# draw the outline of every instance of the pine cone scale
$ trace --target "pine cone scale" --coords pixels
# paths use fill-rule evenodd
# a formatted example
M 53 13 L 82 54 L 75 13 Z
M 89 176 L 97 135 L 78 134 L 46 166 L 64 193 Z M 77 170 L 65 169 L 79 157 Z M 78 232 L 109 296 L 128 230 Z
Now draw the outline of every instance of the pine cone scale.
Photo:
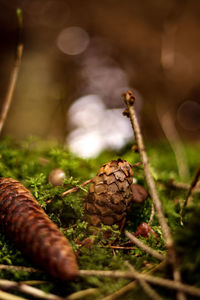
M 108 176 L 105 174 L 104 174 L 103 178 L 105 183 L 109 185 L 115 182 L 116 180 L 115 176 L 113 175 L 115 174 L 112 174 Z
M 132 177 L 133 173 L 130 164 L 124 160 L 114 160 L 102 166 L 97 174 L 92 181 L 89 190 L 85 203 L 84 207 L 85 211 L 89 218 L 89 222 L 94 226 L 98 226 L 102 223 L 106 225 L 120 224 L 126 216 L 126 212 L 132 200 L 132 189 L 131 191 Z

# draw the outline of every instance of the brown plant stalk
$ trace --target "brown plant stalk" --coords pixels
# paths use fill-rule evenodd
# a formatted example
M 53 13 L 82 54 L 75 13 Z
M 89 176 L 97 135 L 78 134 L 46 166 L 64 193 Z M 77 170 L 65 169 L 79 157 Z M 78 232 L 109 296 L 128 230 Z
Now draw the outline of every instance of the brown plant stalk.
M 27 300 L 29 299 L 22 297 L 24 298 L 14 295 L 13 295 L 7 292 L 0 290 L 0 299 L 5 300 Z
M 2 279 L 0 279 L 0 288 L 4 290 L 4 289 L 7 290 L 13 289 L 21 292 L 35 297 L 36 298 L 47 300 L 64 300 L 64 299 L 56 295 L 48 293 L 48 294 L 39 289 L 30 286 L 25 284 L 21 284 L 20 282 L 16 282 Z
M 200 288 L 199 288 L 173 280 L 157 277 L 152 276 L 150 275 L 137 273 L 137 277 L 150 283 L 153 284 L 175 290 L 183 292 L 193 296 L 196 297 L 200 298 Z M 133 272 L 129 271 L 128 272 L 122 271 L 116 271 L 88 270 L 79 270 L 79 275 L 80 277 L 93 276 L 108 277 L 115 278 L 136 279 L 136 277 Z
M 21 62 L 21 60 L 23 52 L 23 45 L 21 41 L 22 21 L 22 15 L 21 10 L 18 9 L 17 11 L 17 15 L 19 32 L 18 44 L 17 44 L 15 61 L 13 67 L 11 74 L 10 80 L 8 88 L 3 104 L 0 116 L 0 135 L 1 133 L 7 116 L 11 103 L 13 97 L 13 93 L 15 88 L 18 75 Z
M 177 189 L 189 190 L 187 191 L 189 192 L 190 187 L 192 186 L 186 183 L 181 182 L 177 182 L 173 180 L 171 180 L 167 182 L 167 186 L 168 185 Z M 197 185 L 197 183 L 193 189 L 192 193 L 200 193 L 200 189 Z
M 141 241 L 133 235 L 127 231 L 125 233 L 128 238 L 137 246 L 148 253 L 149 254 L 161 261 L 165 259 L 165 256 L 157 251 L 146 245 Z
M 199 166 L 192 181 L 192 182 L 188 191 L 188 193 L 185 201 L 184 204 L 183 208 L 191 203 L 193 194 L 195 190 L 199 180 L 200 176 L 200 166 Z
M 129 90 L 124 96 L 126 104 L 128 108 L 124 114 L 130 117 L 131 122 L 139 150 L 140 156 L 144 166 L 144 171 L 149 190 L 157 215 L 160 224 L 162 229 L 163 235 L 165 240 L 165 244 L 168 251 L 168 256 L 171 263 L 173 267 L 173 277 L 175 281 L 180 282 L 181 280 L 181 275 L 177 265 L 177 259 L 171 232 L 163 213 L 162 204 L 160 200 L 158 195 L 153 177 L 150 168 L 147 154 L 145 148 L 142 135 L 140 129 L 139 123 L 138 123 L 134 107 L 135 97 Z M 186 299 L 183 293 L 178 293 L 177 296 L 179 300 L 184 300 Z
M 77 186 L 62 193 L 62 197 L 63 197 L 69 194 L 77 191 L 83 187 L 88 184 L 93 180 L 91 179 L 88 180 L 84 182 L 79 186 Z
M 91 183 L 94 178 L 90 178 L 92 179 L 89 179 L 84 182 L 79 186 L 77 186 L 68 190 L 64 192 L 63 192 L 61 196 L 63 197 L 71 193 L 76 192 L 86 185 L 90 183 Z M 132 163 L 131 168 L 137 167 L 140 167 L 142 164 L 142 162 L 138 162 L 133 164 Z
M 29 299 L 22 297 L 24 298 L 14 295 L 13 295 L 4 291 L 0 290 L 0 299 L 5 300 L 27 300 Z
M 152 203 L 151 212 L 150 217 L 148 223 L 149 226 L 152 224 L 155 213 L 155 208 L 153 204 L 153 201 Z
M 82 299 L 87 296 L 91 296 L 98 293 L 99 291 L 99 289 L 97 288 L 90 288 L 76 292 L 73 293 L 66 297 L 65 300 L 73 300 Z
M 130 282 L 129 283 L 118 290 L 102 299 L 103 300 L 113 300 L 117 299 L 121 297 L 125 294 L 129 292 L 137 286 L 137 282 L 138 281 L 134 280 Z M 166 260 L 163 261 L 157 265 L 153 267 L 149 270 L 148 271 L 146 270 L 143 272 L 146 274 L 151 274 L 164 268 L 166 264 Z
M 125 265 L 127 265 L 130 270 L 134 273 L 136 279 L 144 291 L 149 297 L 150 299 L 155 300 L 162 300 L 162 299 L 158 293 L 145 281 L 138 276 L 138 272 L 136 272 L 135 268 L 127 261 L 126 260 Z
M 181 139 L 177 130 L 175 126 L 171 115 L 169 111 L 165 108 L 165 113 L 162 113 L 160 107 L 157 107 L 157 115 L 164 133 L 174 153 L 176 159 L 179 176 L 183 178 L 188 178 L 189 171 L 188 170 L 187 161 L 184 148 Z

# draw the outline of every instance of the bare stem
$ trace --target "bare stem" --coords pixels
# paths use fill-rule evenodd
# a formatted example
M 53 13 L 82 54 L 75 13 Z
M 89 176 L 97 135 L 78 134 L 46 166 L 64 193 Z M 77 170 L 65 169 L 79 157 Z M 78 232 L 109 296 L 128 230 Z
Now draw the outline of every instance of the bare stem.
M 110 245 L 109 247 L 112 249 L 116 249 L 129 250 L 133 250 L 134 248 L 135 247 L 130 247 L 118 246 L 114 246 Z
M 142 162 L 138 162 L 131 165 L 132 168 L 136 167 L 140 167 L 142 164 Z
M 83 187 L 84 186 L 88 184 L 93 180 L 91 179 L 90 179 L 86 181 L 79 186 L 73 188 L 66 191 L 62 193 L 62 197 L 63 197 L 69 194 L 77 191 Z
M 150 226 L 152 224 L 155 213 L 155 209 L 153 203 L 152 204 L 151 213 L 150 218 L 148 224 Z
M 162 228 L 166 244 L 166 247 L 170 249 L 172 247 L 173 243 L 170 230 L 165 219 L 162 209 L 162 205 L 157 193 L 155 185 L 155 183 L 151 174 L 148 158 L 145 149 L 142 136 L 140 130 L 140 129 L 135 112 L 133 104 L 134 104 L 135 99 L 131 92 L 129 90 L 125 95 L 125 101 L 128 107 L 128 109 L 130 116 L 131 122 L 135 135 L 136 140 L 138 145 L 141 158 L 142 161 L 144 166 L 144 170 L 147 182 L 152 199 L 157 213 L 160 224 Z
M 172 237 L 171 232 L 164 215 L 161 202 L 158 195 L 153 177 L 151 173 L 147 154 L 144 145 L 143 138 L 141 133 L 140 128 L 136 115 L 134 107 L 135 98 L 129 90 L 125 95 L 125 103 L 127 104 L 128 110 L 125 111 L 124 114 L 129 116 L 131 121 L 136 140 L 139 150 L 140 156 L 144 166 L 144 171 L 149 190 L 157 215 L 160 224 L 162 229 L 166 247 L 168 251 L 169 260 L 173 267 L 173 275 L 174 279 L 177 283 L 181 281 L 181 275 L 177 267 L 177 261 L 176 254 Z M 181 293 L 182 294 L 178 294 L 178 300 L 186 300 L 185 296 Z
M 135 280 L 128 283 L 128 284 L 123 287 L 112 294 L 109 295 L 103 298 L 102 300 L 113 300 L 117 299 L 121 297 L 125 294 L 131 291 L 133 291 L 131 290 L 137 286 L 137 281 Z
M 191 203 L 192 199 L 192 196 L 195 189 L 197 185 L 200 175 L 200 166 L 199 166 L 193 179 L 187 195 L 184 205 L 184 207 Z
M 133 281 L 132 281 L 120 289 L 110 295 L 109 295 L 102 299 L 103 300 L 113 300 L 117 299 L 121 297 L 125 294 L 129 292 L 134 288 L 137 286 L 137 281 L 135 280 Z M 149 274 L 151 274 L 157 271 L 162 269 L 166 264 L 166 260 L 162 261 L 162 262 L 155 266 L 150 270 L 144 272 L 144 273 Z
M 162 260 L 166 259 L 164 258 L 166 257 L 157 251 L 146 245 L 141 241 L 133 235 L 127 231 L 125 233 L 128 238 L 133 242 L 134 242 L 136 246 L 137 246 L 154 257 L 162 261 Z
M 15 60 L 11 74 L 10 80 L 6 96 L 5 97 L 2 107 L 1 113 L 0 116 L 0 134 L 1 134 L 5 121 L 7 117 L 8 112 L 10 107 L 13 95 L 13 94 L 16 84 L 17 79 L 23 51 L 23 45 L 21 42 L 20 38 L 19 36 L 18 44 L 16 50 L 16 55 Z M 18 23 L 19 31 L 19 35 L 21 34 L 22 26 L 22 16 L 20 12 L 22 11 L 18 10 L 17 11 Z
M 162 128 L 165 135 L 166 136 L 173 151 L 176 159 L 178 170 L 179 176 L 183 178 L 187 178 L 189 173 L 187 163 L 186 157 L 183 145 L 177 130 L 172 119 L 172 117 L 169 111 L 165 108 L 165 113 L 162 114 L 161 109 L 161 108 L 157 107 L 158 112 L 157 114 Z
M 88 184 L 94 179 L 92 178 L 93 179 L 89 179 L 81 184 L 81 185 L 68 190 L 62 193 L 62 197 L 63 197 L 71 193 L 76 192 L 83 187 Z M 142 162 L 136 162 L 138 163 L 133 163 L 135 164 L 131 165 L 132 169 L 134 167 L 140 167 L 142 164 Z
M 200 288 L 199 288 L 176 281 L 153 276 L 145 274 L 141 274 L 137 273 L 139 278 L 153 284 L 175 290 L 181 291 L 185 293 L 187 293 L 195 297 L 196 297 L 200 298 Z M 120 271 L 111 271 L 91 270 L 79 270 L 79 276 L 83 277 L 90 276 L 110 277 L 115 278 L 136 279 L 136 277 L 133 272 L 129 271 L 128 272 Z
M 141 277 L 137 274 L 139 274 L 135 269 L 129 262 L 125 262 L 125 263 L 134 274 L 136 279 L 139 283 L 141 287 L 142 287 L 144 291 L 149 297 L 150 298 L 153 300 L 162 300 L 162 299 L 159 295 L 147 282 L 140 278 Z
M 167 185 L 171 186 L 178 189 L 188 190 L 190 189 L 190 185 L 186 183 L 181 182 L 177 182 L 173 180 L 169 180 L 171 181 L 167 182 Z M 197 185 L 196 184 L 192 192 L 200 193 L 200 187 L 199 189 Z
M 95 294 L 98 293 L 99 289 L 95 288 L 90 288 L 88 289 L 82 290 L 74 293 L 65 298 L 66 300 L 70 300 L 83 299 L 83 297 L 90 296 Z
M 19 283 L 23 284 L 21 283 L 28 285 L 34 286 L 34 285 L 49 284 L 50 282 L 51 281 L 37 280 L 25 280 L 27 281 L 22 281 Z
M 2 279 L 0 279 L 0 288 L 4 290 L 4 289 L 8 290 L 9 289 L 14 289 L 21 292 L 35 297 L 40 299 L 51 300 L 62 300 L 64 299 L 56 295 L 48 293 L 48 294 L 39 289 L 30 286 L 25 284 L 21 284 L 20 282 L 16 282 Z
M 0 291 L 0 299 L 5 300 L 27 300 L 29 299 L 22 297 L 24 298 L 14 295 L 11 294 L 3 291 Z

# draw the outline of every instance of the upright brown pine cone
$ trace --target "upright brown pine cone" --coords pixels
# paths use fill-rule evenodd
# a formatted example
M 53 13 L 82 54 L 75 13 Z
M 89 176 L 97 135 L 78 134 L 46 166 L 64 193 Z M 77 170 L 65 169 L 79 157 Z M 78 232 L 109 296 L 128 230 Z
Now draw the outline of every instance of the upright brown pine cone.
M 90 185 L 89 190 L 85 204 L 85 213 L 88 215 L 90 224 L 94 226 L 99 226 L 101 223 L 107 225 L 111 225 L 116 224 L 121 225 L 126 217 L 127 209 L 129 208 L 130 204 L 133 199 L 133 196 L 131 187 L 133 179 L 133 172 L 129 163 L 125 160 L 117 159 L 119 160 L 114 160 L 107 163 L 102 166 L 95 177 L 93 179 Z
M 32 195 L 20 182 L 11 178 L 0 178 L 0 226 L 10 238 L 35 264 L 43 269 L 56 278 L 59 278 L 63 280 L 73 280 L 77 275 L 78 269 L 74 253 L 68 241 L 58 228 L 48 217 Z

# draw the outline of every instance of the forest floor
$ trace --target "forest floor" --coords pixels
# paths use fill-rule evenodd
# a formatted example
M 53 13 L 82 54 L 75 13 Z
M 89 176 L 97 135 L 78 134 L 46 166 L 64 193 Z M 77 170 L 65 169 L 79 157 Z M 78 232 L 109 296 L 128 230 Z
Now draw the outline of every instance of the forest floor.
M 130 240 L 124 231 L 134 233 L 142 222 L 148 223 L 152 212 L 152 201 L 150 197 L 142 204 L 134 204 L 127 217 L 127 221 L 121 233 L 117 225 L 110 226 L 102 225 L 97 234 L 93 228 L 89 227 L 83 210 L 84 202 L 88 192 L 88 185 L 80 186 L 83 182 L 94 177 L 103 164 L 118 158 L 124 159 L 133 164 L 140 161 L 140 156 L 131 149 L 132 145 L 128 145 L 118 152 L 104 152 L 96 158 L 88 159 L 83 159 L 76 156 L 67 149 L 57 145 L 45 145 L 36 139 L 32 139 L 19 143 L 8 138 L 0 141 L 0 177 L 11 177 L 17 179 L 29 189 L 50 218 L 60 229 L 70 242 L 76 254 L 80 270 L 107 270 L 130 271 L 132 265 L 137 272 L 142 273 L 150 272 L 160 278 L 172 279 L 172 273 L 168 263 L 163 263 L 134 244 L 129 244 Z M 188 191 L 199 164 L 200 144 L 185 145 L 186 157 L 189 170 L 188 178 L 183 179 L 179 177 L 175 157 L 169 145 L 163 141 L 158 144 L 147 144 L 147 152 L 149 157 L 151 172 L 156 183 L 156 187 L 162 203 L 165 217 L 170 227 L 175 243 L 176 250 L 178 254 L 183 283 L 193 286 L 200 287 L 200 277 L 198 269 L 200 265 L 200 223 L 199 187 L 193 194 L 192 203 L 186 208 L 182 221 L 180 215 L 180 209 L 187 196 Z M 44 272 L 40 272 L 34 264 L 19 251 L 13 243 L 1 231 L 0 236 L 0 288 L 10 294 L 11 300 L 16 296 L 22 299 L 57 299 L 48 297 L 49 293 L 56 295 L 63 299 L 150 299 L 139 284 L 133 284 L 133 279 L 123 278 L 116 278 L 101 276 L 82 276 L 71 282 L 63 282 L 55 280 Z M 143 236 L 137 236 L 141 241 L 164 256 L 166 255 L 165 243 L 160 225 L 156 213 L 150 226 L 154 234 L 150 232 L 147 237 Z M 23 283 L 47 293 L 43 295 L 32 294 L 27 295 L 18 289 L 3 288 L 2 279 Z M 57 168 L 64 170 L 66 175 L 62 186 L 52 186 L 47 179 L 51 171 Z M 166 288 L 153 284 L 153 289 L 163 299 L 175 299 L 176 293 L 174 289 Z M 143 165 L 133 168 L 134 180 L 148 189 L 145 179 Z M 76 186 L 81 188 L 77 191 L 62 197 L 62 193 Z M 89 244 L 83 242 L 87 239 L 91 240 Z M 109 230 L 109 238 L 104 233 Z M 188 299 L 196 299 L 190 295 Z

